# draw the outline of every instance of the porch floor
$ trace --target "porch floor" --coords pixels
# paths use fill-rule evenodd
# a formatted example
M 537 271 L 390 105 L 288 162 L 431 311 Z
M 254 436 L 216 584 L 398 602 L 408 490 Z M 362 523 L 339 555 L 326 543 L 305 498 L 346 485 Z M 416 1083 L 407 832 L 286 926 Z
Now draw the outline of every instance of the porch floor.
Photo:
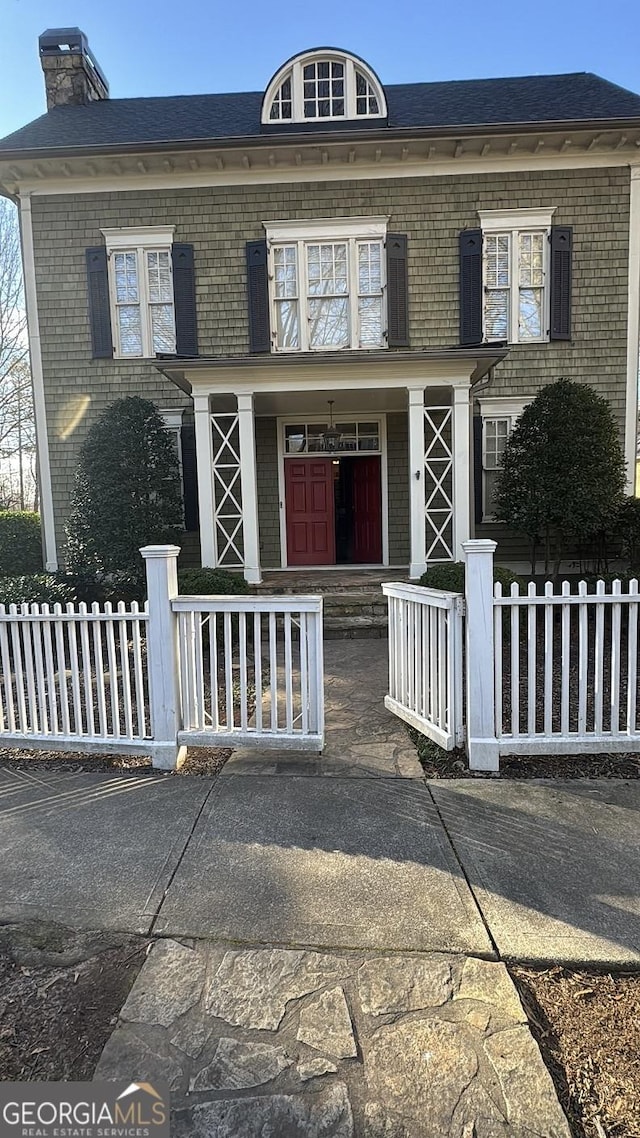
M 278 570 L 264 570 L 264 578 L 262 584 L 254 586 L 255 591 L 262 594 L 321 594 L 369 590 L 378 590 L 383 582 L 396 581 L 408 581 L 408 566 L 370 568 L 347 565 L 340 565 L 319 569 L 309 568 Z

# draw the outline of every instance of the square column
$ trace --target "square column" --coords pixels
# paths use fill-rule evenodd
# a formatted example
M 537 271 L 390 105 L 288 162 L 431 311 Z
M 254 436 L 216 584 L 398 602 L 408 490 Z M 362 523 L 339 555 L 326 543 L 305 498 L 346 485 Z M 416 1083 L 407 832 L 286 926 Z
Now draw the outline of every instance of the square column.
M 254 416 L 254 395 L 250 394 L 238 394 L 238 419 L 242 498 L 244 569 L 245 580 L 249 583 L 256 584 L 262 581 L 260 562 L 257 492 Z
M 453 504 L 454 552 L 456 561 L 464 560 L 463 543 L 470 539 L 471 511 L 471 416 L 470 385 L 468 381 L 453 386 Z
M 211 418 L 208 394 L 193 394 L 194 408 L 197 478 L 200 530 L 201 562 L 203 567 L 215 567 L 217 562 L 214 514 L 215 510 L 213 484 L 213 448 Z
M 426 531 L 425 508 L 425 430 L 424 407 L 424 387 L 408 388 L 409 406 L 409 489 L 410 511 L 410 576 L 412 580 L 419 579 L 426 570 Z

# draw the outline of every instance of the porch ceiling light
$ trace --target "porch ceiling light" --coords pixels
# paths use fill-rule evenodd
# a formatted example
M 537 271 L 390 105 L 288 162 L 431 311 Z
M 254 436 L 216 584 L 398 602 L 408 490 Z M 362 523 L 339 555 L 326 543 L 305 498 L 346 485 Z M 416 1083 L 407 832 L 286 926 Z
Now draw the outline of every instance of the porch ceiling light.
M 332 453 L 339 449 L 342 438 L 341 432 L 336 429 L 333 424 L 333 408 L 334 400 L 328 400 L 330 420 L 329 427 L 326 431 L 322 432 L 321 436 L 323 449 L 328 452 Z

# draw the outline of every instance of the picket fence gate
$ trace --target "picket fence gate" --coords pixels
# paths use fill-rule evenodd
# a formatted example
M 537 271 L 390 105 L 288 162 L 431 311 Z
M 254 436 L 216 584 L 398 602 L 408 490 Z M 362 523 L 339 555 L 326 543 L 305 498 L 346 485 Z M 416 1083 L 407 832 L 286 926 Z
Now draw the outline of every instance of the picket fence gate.
M 515 583 L 507 596 L 493 580 L 494 541 L 476 540 L 463 543 L 466 564 L 465 595 L 393 583 L 382 586 L 389 602 L 389 693 L 387 707 L 447 750 L 464 742 L 471 769 L 498 771 L 500 756 L 640 752 L 638 637 L 638 581 L 631 580 L 625 593 L 617 580 L 609 590 L 602 580 L 591 594 L 583 580 L 573 594 L 567 581 L 557 593 L 548 581 L 540 594 L 532 582 L 523 594 Z
M 0 747 L 151 755 L 154 766 L 171 770 L 183 760 L 187 746 L 273 746 L 320 752 L 324 741 L 322 599 L 318 597 L 178 597 L 176 562 L 180 550 L 172 545 L 142 549 L 146 565 L 148 601 L 142 610 L 136 603 L 112 605 L 0 605 Z

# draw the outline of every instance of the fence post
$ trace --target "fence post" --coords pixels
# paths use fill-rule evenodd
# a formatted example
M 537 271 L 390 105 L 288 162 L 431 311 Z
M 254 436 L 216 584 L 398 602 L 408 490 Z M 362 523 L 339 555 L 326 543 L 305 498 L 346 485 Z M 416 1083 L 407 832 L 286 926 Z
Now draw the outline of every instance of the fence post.
M 466 562 L 465 585 L 466 611 L 466 664 L 467 680 L 466 703 L 466 747 L 470 770 L 499 771 L 499 743 L 496 736 L 495 713 L 494 628 L 493 599 L 493 556 L 497 545 L 493 540 L 482 539 L 462 542 Z
M 186 755 L 186 747 L 178 745 L 177 736 L 181 726 L 181 713 L 177 621 L 171 602 L 178 595 L 177 574 L 177 560 L 180 550 L 178 546 L 147 546 L 140 550 L 146 566 L 149 614 L 147 633 L 147 655 L 153 741 L 150 748 L 154 767 L 169 770 L 180 766 Z

